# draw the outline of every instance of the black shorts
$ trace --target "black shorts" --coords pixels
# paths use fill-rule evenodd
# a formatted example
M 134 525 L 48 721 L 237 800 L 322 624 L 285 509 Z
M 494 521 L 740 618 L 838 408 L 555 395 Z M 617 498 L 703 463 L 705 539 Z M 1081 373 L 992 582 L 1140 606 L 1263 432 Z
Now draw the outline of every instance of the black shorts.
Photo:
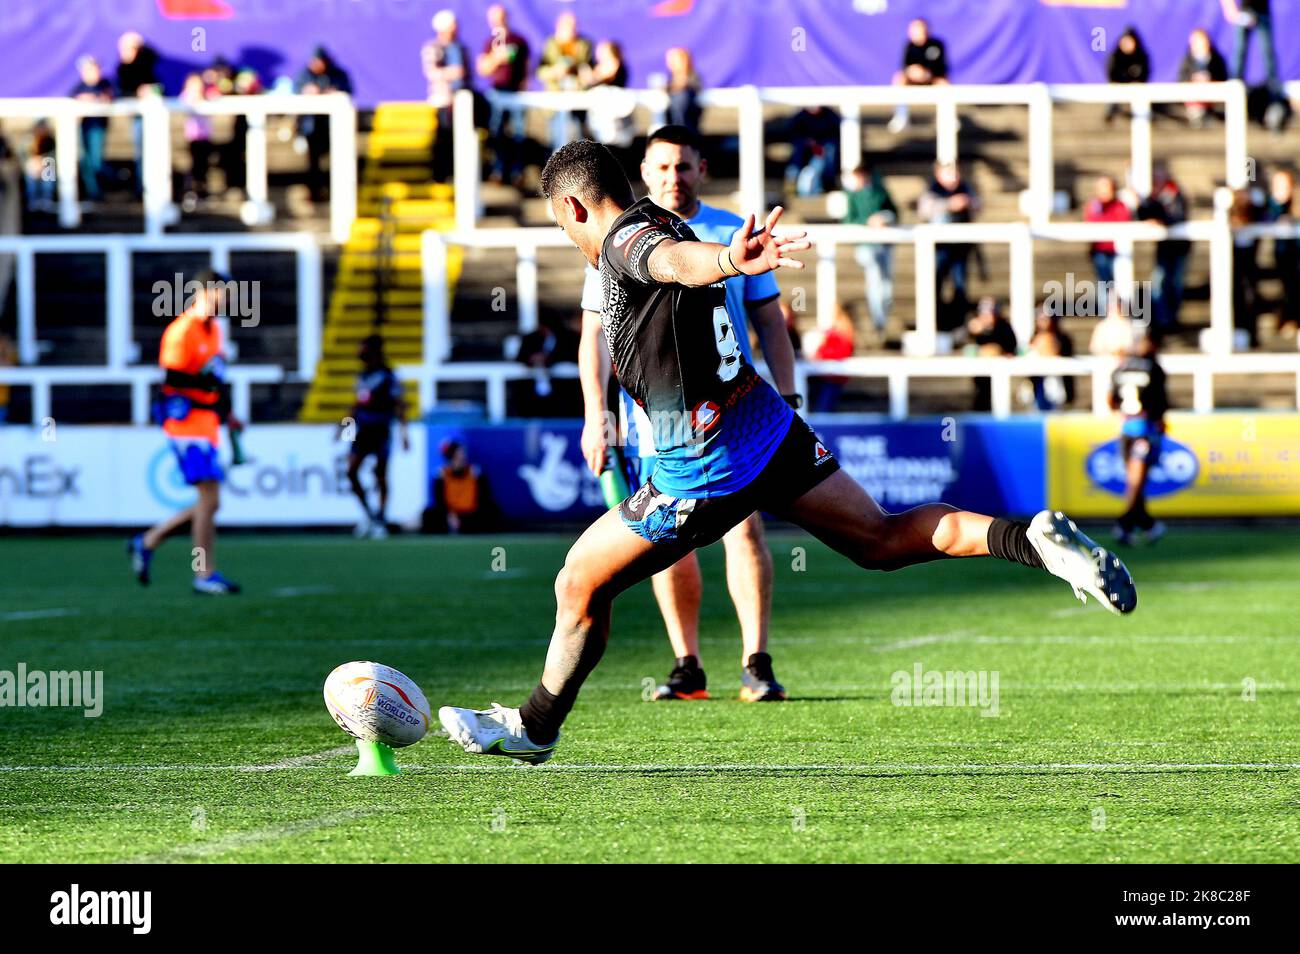
M 1162 435 L 1157 433 L 1145 436 L 1122 435 L 1120 444 L 1123 458 L 1126 462 L 1131 459 L 1147 460 L 1151 467 L 1158 461 L 1162 447 Z
M 365 424 L 359 426 L 356 432 L 356 437 L 352 447 L 351 454 L 362 460 L 372 455 L 382 461 L 389 457 L 391 442 L 391 424 Z
M 792 420 L 788 432 L 758 476 L 742 489 L 727 495 L 699 499 L 675 497 L 663 493 L 649 480 L 619 505 L 620 515 L 628 528 L 652 543 L 681 544 L 693 549 L 715 542 L 754 512 L 765 510 L 778 513 L 839 469 L 839 464 L 830 451 L 803 419 L 796 415 Z

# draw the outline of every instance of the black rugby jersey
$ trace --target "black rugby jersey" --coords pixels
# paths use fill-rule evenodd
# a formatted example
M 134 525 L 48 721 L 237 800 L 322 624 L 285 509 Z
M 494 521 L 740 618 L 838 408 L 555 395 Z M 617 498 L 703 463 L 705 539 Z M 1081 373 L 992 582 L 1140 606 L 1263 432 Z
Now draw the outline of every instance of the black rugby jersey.
M 686 222 L 646 198 L 634 203 L 615 220 L 603 244 L 599 265 L 604 295 L 602 322 L 613 366 L 621 385 L 649 415 L 659 456 L 654 479 L 660 489 L 685 496 L 712 496 L 737 490 L 756 475 L 787 431 L 793 412 L 746 360 L 725 303 L 725 281 L 694 288 L 676 284 L 660 284 L 649 275 L 648 257 L 663 240 L 697 241 Z

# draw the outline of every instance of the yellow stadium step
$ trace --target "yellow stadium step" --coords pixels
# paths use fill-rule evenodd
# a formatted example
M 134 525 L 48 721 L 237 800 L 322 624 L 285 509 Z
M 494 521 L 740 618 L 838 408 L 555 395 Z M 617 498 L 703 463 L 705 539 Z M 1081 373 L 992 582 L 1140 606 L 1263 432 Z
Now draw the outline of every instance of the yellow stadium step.
M 375 201 L 386 198 L 395 200 L 412 199 L 453 201 L 454 190 L 451 185 L 443 183 L 411 183 L 395 181 L 366 184 L 358 192 L 361 199 Z
M 389 309 L 385 311 L 386 337 L 394 338 L 403 337 L 418 337 L 423 316 L 423 309 Z M 370 329 L 373 323 L 373 314 L 364 310 L 355 310 L 335 315 L 331 326 L 338 329 L 340 339 L 351 339 L 356 337 L 360 329 Z
M 375 111 L 372 123 L 372 129 L 377 131 L 414 126 L 422 126 L 432 129 L 436 124 L 436 112 L 432 106 L 422 102 L 395 103 L 395 102 L 379 104 Z
M 423 301 L 422 291 L 409 289 L 385 289 L 377 296 L 375 289 L 350 287 L 337 289 L 331 303 L 331 313 L 342 313 L 352 309 L 373 308 L 377 306 L 377 301 L 381 299 L 385 307 L 414 306 L 421 306 Z
M 303 421 L 335 421 L 351 407 L 357 364 L 355 353 L 359 342 L 370 334 L 381 333 L 392 364 L 420 364 L 423 360 L 423 296 L 420 233 L 431 228 L 447 231 L 454 227 L 454 190 L 451 185 L 430 182 L 430 162 L 436 127 L 435 112 L 425 103 L 383 103 L 376 108 L 371 132 L 365 138 L 366 161 L 362 167 L 357 218 L 340 256 L 338 274 L 327 312 L 320 359 L 300 416 Z M 463 252 L 454 246 L 447 257 L 450 285 L 459 279 Z M 413 382 L 404 388 L 414 409 L 418 389 Z
M 430 173 L 430 168 L 427 164 L 409 165 L 385 165 L 377 163 L 369 163 L 366 168 L 366 175 L 371 181 L 380 182 L 389 182 L 400 181 L 407 182 L 420 181 L 423 177 L 426 181 Z

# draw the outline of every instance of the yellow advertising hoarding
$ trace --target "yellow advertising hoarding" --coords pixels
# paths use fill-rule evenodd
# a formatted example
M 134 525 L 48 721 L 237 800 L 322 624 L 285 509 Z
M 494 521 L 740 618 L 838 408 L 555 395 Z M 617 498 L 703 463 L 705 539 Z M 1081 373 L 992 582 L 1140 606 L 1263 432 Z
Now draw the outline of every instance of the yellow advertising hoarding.
M 1300 515 L 1300 413 L 1171 413 L 1163 449 L 1148 484 L 1148 507 L 1155 516 L 1221 516 Z M 1047 420 L 1047 505 L 1081 517 L 1115 517 L 1123 508 L 1124 464 L 1119 450 L 1119 419 L 1065 414 Z

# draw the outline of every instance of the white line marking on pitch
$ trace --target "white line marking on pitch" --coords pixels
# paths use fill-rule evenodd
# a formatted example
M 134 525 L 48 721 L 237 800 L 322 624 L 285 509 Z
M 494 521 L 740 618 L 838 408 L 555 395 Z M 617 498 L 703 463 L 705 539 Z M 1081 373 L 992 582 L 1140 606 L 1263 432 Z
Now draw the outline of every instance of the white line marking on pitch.
M 975 632 L 968 630 L 957 630 L 950 633 L 942 634 L 930 634 L 901 639 L 883 645 L 871 647 L 874 652 L 887 652 L 943 643 L 961 641 L 973 638 L 977 638 Z
M 17 621 L 63 617 L 79 615 L 80 610 L 73 608 L 52 608 L 46 609 L 19 611 L 12 611 L 0 615 L 0 621 Z
M 314 818 L 235 833 L 222 837 L 189 845 L 183 845 L 126 859 L 121 862 L 128 864 L 152 864 L 201 859 L 252 846 L 280 840 L 324 828 L 333 827 L 380 813 L 380 808 L 339 811 Z
M 319 585 L 308 585 L 304 586 L 295 586 L 281 587 L 270 591 L 269 596 L 280 598 L 327 594 L 333 592 L 332 587 Z
M 289 769 L 311 765 L 318 762 L 351 753 L 356 751 L 354 745 L 343 745 L 332 749 L 316 753 L 289 758 L 273 763 L 240 766 L 241 771 L 252 772 L 263 772 Z
M 806 771 L 991 773 L 1004 771 L 1061 772 L 1097 771 L 1102 772 L 1219 771 L 1240 769 L 1293 771 L 1300 770 L 1300 762 L 1251 762 L 1239 763 L 1213 762 L 1033 763 L 815 763 L 811 764 L 719 763 L 690 764 L 656 763 L 552 763 L 536 767 L 538 771 L 643 772 L 681 771 L 700 772 L 789 772 Z M 221 764 L 107 764 L 103 765 L 20 765 L 0 766 L 0 772 L 58 772 L 75 773 L 114 772 L 248 772 L 251 766 Z M 500 760 L 492 763 L 405 765 L 403 772 L 420 773 L 495 771 L 511 767 Z M 315 760 L 289 767 L 301 770 L 338 769 Z
M 1300 770 L 1300 763 L 988 763 L 948 764 L 905 763 L 855 764 L 749 764 L 745 763 L 691 764 L 650 763 L 646 764 L 552 763 L 541 766 L 523 766 L 547 772 L 665 772 L 670 771 L 715 772 L 800 772 L 807 771 L 830 772 L 840 771 L 863 772 L 938 772 L 950 774 L 1026 771 L 1043 773 L 1096 771 L 1105 772 L 1216 771 L 1242 769 Z M 500 770 L 501 766 L 474 763 L 428 766 L 410 766 L 408 771 L 429 773 L 445 771 L 471 772 Z

